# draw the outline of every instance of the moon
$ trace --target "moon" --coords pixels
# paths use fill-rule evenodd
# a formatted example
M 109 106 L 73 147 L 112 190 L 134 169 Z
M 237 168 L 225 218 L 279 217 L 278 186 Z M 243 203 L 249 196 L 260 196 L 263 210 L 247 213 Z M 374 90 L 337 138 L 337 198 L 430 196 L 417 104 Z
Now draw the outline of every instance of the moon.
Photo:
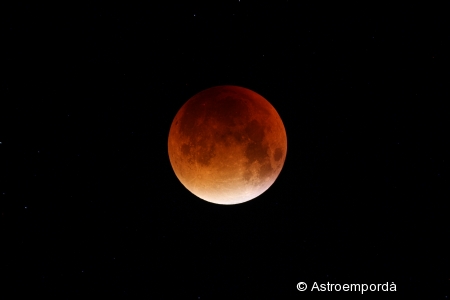
M 197 197 L 212 203 L 228 205 L 242 203 L 255 198 L 263 193 L 273 184 L 280 173 L 285 161 L 287 150 L 287 138 L 284 125 L 279 115 L 275 109 L 265 98 L 253 91 L 242 87 L 234 86 L 217 86 L 202 91 L 192 97 L 181 107 L 171 124 L 168 141 L 168 152 L 171 165 L 177 177 L 184 186 Z

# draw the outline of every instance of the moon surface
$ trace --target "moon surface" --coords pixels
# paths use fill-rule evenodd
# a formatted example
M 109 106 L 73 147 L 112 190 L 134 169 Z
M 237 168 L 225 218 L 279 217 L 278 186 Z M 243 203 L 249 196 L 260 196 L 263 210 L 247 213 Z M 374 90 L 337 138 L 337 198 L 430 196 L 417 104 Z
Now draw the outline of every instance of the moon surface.
M 170 128 L 168 143 L 168 151 L 170 162 L 177 177 L 188 190 L 200 198 L 209 202 L 228 205 L 242 203 L 255 198 L 267 190 L 274 182 L 280 173 L 285 161 L 287 150 L 287 139 L 285 129 L 281 119 L 274 107 L 262 96 L 248 89 L 236 86 L 216 86 L 200 92 L 188 100 L 177 113 Z

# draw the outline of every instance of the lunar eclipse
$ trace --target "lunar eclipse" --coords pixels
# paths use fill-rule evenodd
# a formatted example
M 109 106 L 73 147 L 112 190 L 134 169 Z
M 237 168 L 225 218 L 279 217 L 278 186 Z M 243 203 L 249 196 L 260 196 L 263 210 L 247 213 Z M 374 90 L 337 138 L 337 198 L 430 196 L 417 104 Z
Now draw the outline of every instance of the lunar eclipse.
M 195 195 L 204 200 L 218 204 L 236 204 L 245 202 L 257 197 L 266 191 L 274 182 L 280 173 L 285 161 L 287 150 L 287 139 L 283 122 L 275 109 L 267 100 L 257 93 L 245 88 L 236 86 L 217 86 L 202 91 L 190 98 L 181 108 L 176 115 L 171 125 L 168 141 L 168 151 L 170 162 L 177 177 L 184 186 Z

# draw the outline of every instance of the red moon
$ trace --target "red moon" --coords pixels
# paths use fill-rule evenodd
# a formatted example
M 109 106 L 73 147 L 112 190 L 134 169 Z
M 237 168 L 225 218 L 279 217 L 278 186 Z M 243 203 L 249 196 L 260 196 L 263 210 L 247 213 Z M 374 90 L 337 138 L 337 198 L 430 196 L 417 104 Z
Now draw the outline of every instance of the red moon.
M 285 161 L 287 150 L 287 139 L 285 129 L 281 119 L 274 107 L 262 96 L 248 89 L 236 86 L 217 86 L 202 91 L 192 97 L 183 105 L 174 118 L 170 129 L 168 143 L 168 151 L 170 162 L 177 177 L 186 188 L 195 195 L 204 200 L 218 204 L 236 204 L 245 202 L 255 198 L 267 190 L 274 182 L 278 176 Z

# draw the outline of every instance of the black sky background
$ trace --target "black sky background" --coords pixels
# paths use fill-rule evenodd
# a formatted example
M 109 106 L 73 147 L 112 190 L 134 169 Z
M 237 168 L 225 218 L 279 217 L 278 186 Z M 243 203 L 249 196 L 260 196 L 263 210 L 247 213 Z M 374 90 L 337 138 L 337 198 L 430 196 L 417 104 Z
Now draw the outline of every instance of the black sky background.
M 2 11 L 2 55 L 0 155 L 2 178 L 0 184 L 2 235 L 4 286 L 17 294 L 54 295 L 60 297 L 91 295 L 117 295 L 153 299 L 185 299 L 252 298 L 291 299 L 302 297 L 350 297 L 358 293 L 297 292 L 296 283 L 396 283 L 397 292 L 371 292 L 377 299 L 400 298 L 406 293 L 428 293 L 431 300 L 449 297 L 448 196 L 444 191 L 446 129 L 449 72 L 448 65 L 449 24 L 441 6 L 430 9 L 411 5 L 399 8 L 351 6 L 322 7 L 285 1 L 259 3 L 242 0 L 204 4 L 192 3 L 55 5 L 19 3 Z M 170 125 L 179 108 L 194 94 L 216 85 L 238 85 L 254 90 L 273 104 L 285 124 L 288 141 L 287 159 L 279 177 L 268 191 L 250 202 L 233 206 L 212 205 L 191 194 L 177 179 L 168 160 L 167 141 Z

